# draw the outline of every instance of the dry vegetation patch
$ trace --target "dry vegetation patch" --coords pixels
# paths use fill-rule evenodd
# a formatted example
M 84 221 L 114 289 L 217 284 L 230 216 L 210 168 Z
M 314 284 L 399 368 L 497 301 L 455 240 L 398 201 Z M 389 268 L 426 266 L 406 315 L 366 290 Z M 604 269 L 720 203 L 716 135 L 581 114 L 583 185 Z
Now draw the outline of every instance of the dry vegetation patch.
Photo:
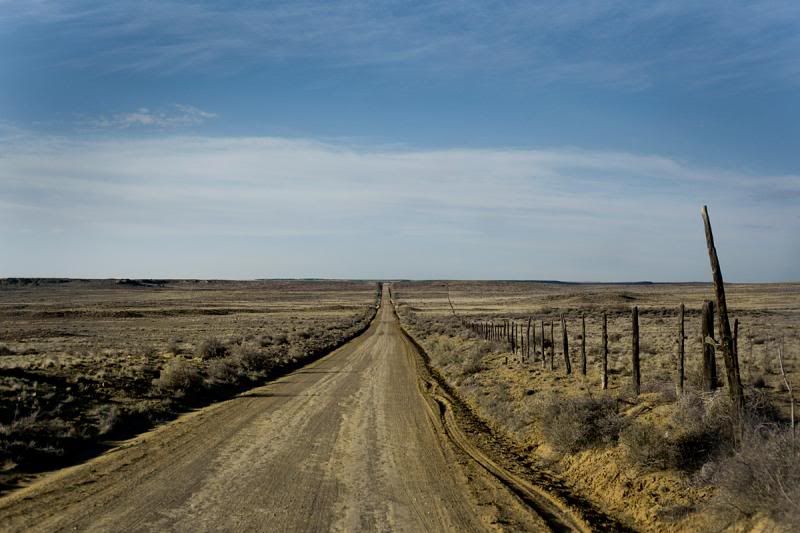
M 796 527 L 800 463 L 786 431 L 789 405 L 777 358 L 777 346 L 783 342 L 786 369 L 790 383 L 798 384 L 800 345 L 800 284 L 727 286 L 730 313 L 740 320 L 739 343 L 740 367 L 748 398 L 748 437 L 737 447 L 725 387 L 713 392 L 702 392 L 701 308 L 703 300 L 714 298 L 711 284 L 664 284 L 594 285 L 524 282 L 405 282 L 392 285 L 402 322 L 428 353 L 432 362 L 472 408 L 492 427 L 514 438 L 539 468 L 550 469 L 576 491 L 636 529 L 662 531 L 738 529 L 757 526 L 791 530 Z M 529 360 L 511 352 L 508 343 L 485 340 L 464 325 L 465 321 L 526 323 L 532 317 L 537 345 Z M 642 390 L 638 397 L 631 393 L 631 306 L 639 306 Z M 679 398 L 675 384 L 679 304 L 686 304 L 686 392 Z M 609 316 L 609 390 L 601 390 L 602 314 Z M 560 316 L 567 322 L 572 374 L 566 374 L 563 361 Z M 580 373 L 581 317 L 586 318 L 587 375 Z M 545 353 L 554 350 L 554 371 L 542 363 L 541 321 L 545 321 Z M 555 339 L 550 340 L 550 322 L 554 322 Z M 718 355 L 719 376 L 724 365 Z
M 0 484 L 14 482 L 27 472 L 53 467 L 86 453 L 94 453 L 100 441 L 128 436 L 174 416 L 186 407 L 203 404 L 232 394 L 333 349 L 364 329 L 374 314 L 379 288 L 372 282 L 282 281 L 227 282 L 219 281 L 103 280 L 7 280 L 0 281 Z

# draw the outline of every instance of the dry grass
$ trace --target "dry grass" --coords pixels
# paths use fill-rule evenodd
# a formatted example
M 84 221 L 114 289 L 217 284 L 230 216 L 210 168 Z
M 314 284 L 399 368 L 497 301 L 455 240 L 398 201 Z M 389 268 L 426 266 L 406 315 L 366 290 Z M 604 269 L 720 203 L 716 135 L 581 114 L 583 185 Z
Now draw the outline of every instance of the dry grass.
M 330 350 L 364 327 L 374 312 L 377 285 L 369 282 L 281 281 L 247 282 L 167 281 L 0 280 L 0 441 L 0 485 L 26 471 L 57 464 L 102 438 L 116 438 L 134 433 L 170 417 L 187 406 L 205 403 L 259 382 L 278 371 Z
M 733 460 L 733 434 L 724 388 L 713 394 L 699 392 L 701 371 L 700 310 L 704 299 L 714 299 L 710 284 L 670 284 L 594 285 L 522 282 L 405 282 L 392 285 L 402 320 L 458 392 L 490 425 L 516 439 L 521 446 L 532 450 L 531 459 L 549 463 L 571 486 L 636 529 L 659 531 L 714 528 L 732 518 L 729 512 L 714 524 L 704 511 L 724 497 L 729 510 L 740 505 L 743 514 L 734 514 L 734 524 L 746 514 L 756 521 L 764 517 L 786 523 L 795 499 L 777 499 L 777 508 L 759 502 L 745 509 L 738 501 L 750 497 L 730 479 L 740 479 L 756 470 L 763 480 L 778 477 L 797 488 L 796 474 L 788 471 L 784 460 L 755 462 L 756 453 L 746 455 L 749 471 Z M 749 427 L 781 427 L 788 415 L 788 398 L 778 369 L 777 346 L 781 338 L 785 344 L 786 364 L 790 382 L 800 385 L 800 284 L 731 285 L 727 287 L 731 317 L 740 319 L 740 367 L 749 400 Z M 532 360 L 523 361 L 504 344 L 485 342 L 466 329 L 450 310 L 448 293 L 461 319 L 499 323 L 505 319 L 523 323 L 533 317 L 537 344 Z M 642 394 L 636 398 L 630 393 L 631 306 L 640 308 Z M 686 304 L 686 356 L 687 394 L 678 400 L 675 389 L 678 305 Z M 555 372 L 541 366 L 541 323 L 555 322 Z M 603 312 L 608 313 L 610 391 L 600 391 L 601 324 Z M 573 375 L 564 373 L 559 319 L 563 312 L 568 325 Z M 579 374 L 580 316 L 586 316 L 588 375 Z M 600 416 L 595 408 L 606 397 L 610 403 Z M 724 376 L 723 363 L 718 355 L 718 375 Z M 761 482 L 756 490 L 771 494 Z M 613 423 L 603 425 L 606 414 Z

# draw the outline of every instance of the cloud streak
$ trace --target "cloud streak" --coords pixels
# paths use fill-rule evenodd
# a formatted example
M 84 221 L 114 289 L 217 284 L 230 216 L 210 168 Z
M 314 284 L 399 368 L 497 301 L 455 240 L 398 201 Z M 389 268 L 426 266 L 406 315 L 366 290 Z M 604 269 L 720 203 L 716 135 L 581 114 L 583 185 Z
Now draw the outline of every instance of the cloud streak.
M 706 268 L 698 208 L 709 201 L 732 279 L 799 279 L 800 249 L 796 200 L 800 192 L 800 176 L 759 176 L 702 168 L 659 156 L 563 148 L 518 150 L 490 149 L 417 150 L 332 144 L 303 139 L 164 136 L 156 139 L 78 140 L 35 136 L 5 140 L 0 161 L 1 240 L 6 251 L 0 264 L 0 275 L 148 275 L 252 277 L 297 276 L 509 277 L 612 280 L 637 279 L 706 279 Z M 53 264 L 65 269 L 50 273 Z
M 667 0 L 637 3 L 609 0 L 587 3 L 579 0 L 425 2 L 296 0 L 257 6 L 247 2 L 223 3 L 125 0 L 111 3 L 94 0 L 20 2 L 4 1 L 0 30 L 26 26 L 36 32 L 49 31 L 58 42 L 81 43 L 81 54 L 59 57 L 62 63 L 84 68 L 141 72 L 214 71 L 304 61 L 330 68 L 414 68 L 426 70 L 432 75 L 456 75 L 473 71 L 513 73 L 537 84 L 567 81 L 617 86 L 636 90 L 658 83 L 724 86 L 800 82 L 796 58 L 800 53 L 800 7 L 793 1 L 761 0 L 750 2 Z
M 217 115 L 189 105 L 179 104 L 174 104 L 167 109 L 159 111 L 146 108 L 140 108 L 132 112 L 116 113 L 109 116 L 84 117 L 77 122 L 81 127 L 92 129 L 113 129 L 120 130 L 142 128 L 160 130 L 169 130 L 200 125 L 210 119 L 217 117 Z

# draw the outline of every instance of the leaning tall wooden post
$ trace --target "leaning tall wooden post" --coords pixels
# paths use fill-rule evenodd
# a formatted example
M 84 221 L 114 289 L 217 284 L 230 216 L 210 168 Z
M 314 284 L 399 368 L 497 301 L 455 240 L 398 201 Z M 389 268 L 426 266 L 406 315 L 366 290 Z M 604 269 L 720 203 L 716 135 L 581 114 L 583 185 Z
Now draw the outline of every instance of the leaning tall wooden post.
M 723 278 L 714 242 L 712 230 L 706 206 L 703 206 L 702 213 L 709 257 L 715 289 L 719 317 L 718 321 L 721 339 L 720 343 L 726 368 L 727 383 L 730 396 L 735 410 L 734 415 L 741 421 L 744 410 L 744 397 L 739 372 L 738 362 L 734 348 L 725 295 Z
M 549 352 L 550 358 L 550 371 L 554 371 L 555 367 L 554 366 L 554 323 L 552 320 L 550 323 L 550 348 Z
M 639 327 L 638 306 L 634 306 L 632 312 L 632 385 L 633 393 L 638 396 L 641 390 L 640 377 L 640 355 L 639 351 L 640 347 L 639 342 Z
M 701 335 L 703 350 L 703 362 L 702 385 L 703 390 L 709 392 L 716 389 L 717 379 L 715 355 L 715 349 L 713 344 L 706 340 L 714 338 L 714 301 L 705 301 L 702 310 Z
M 585 317 L 586 316 L 582 315 L 582 325 L 581 360 L 582 366 L 581 371 L 584 376 L 587 374 L 587 368 L 586 345 L 586 324 Z
M 561 316 L 562 342 L 562 347 L 565 365 L 565 370 L 566 374 L 571 374 L 571 363 L 569 353 L 568 336 L 566 323 L 563 313 Z
M 683 302 L 680 306 L 679 317 L 678 354 L 677 383 L 677 392 L 678 396 L 682 396 L 684 392 L 685 376 L 685 328 L 684 324 L 685 308 Z
M 603 315 L 602 330 L 602 390 L 608 390 L 608 340 L 607 319 L 607 315 L 604 311 Z

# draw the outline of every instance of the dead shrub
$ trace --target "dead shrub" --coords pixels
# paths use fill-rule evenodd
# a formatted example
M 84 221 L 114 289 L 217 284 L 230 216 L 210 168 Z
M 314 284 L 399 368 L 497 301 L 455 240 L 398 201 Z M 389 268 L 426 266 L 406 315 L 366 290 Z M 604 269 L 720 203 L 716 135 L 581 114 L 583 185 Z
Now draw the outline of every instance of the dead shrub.
M 553 395 L 546 399 L 538 410 L 540 427 L 543 435 L 549 444 L 557 451 L 564 453 L 577 451 L 596 446 L 616 442 L 624 421 L 618 412 L 616 402 L 608 396 L 595 397 L 563 398 Z
M 302 360 L 309 355 L 309 351 L 304 343 L 298 342 L 290 345 L 286 353 L 289 360 L 293 361 L 297 361 Z
M 35 412 L 29 415 L 16 419 L 9 424 L 0 424 L 0 461 L 10 460 L 19 464 L 29 463 L 35 465 L 40 461 L 49 461 L 63 456 L 68 448 L 74 448 L 82 441 L 83 437 L 74 423 L 60 418 L 44 418 L 39 416 L 39 412 Z
M 713 480 L 719 488 L 717 503 L 725 507 L 732 508 L 749 517 L 760 512 L 795 531 L 800 529 L 800 447 L 794 440 L 790 430 L 778 429 L 769 431 L 751 431 L 743 441 L 740 449 L 719 464 Z
M 181 352 L 180 342 L 176 339 L 170 339 L 170 340 L 167 347 L 167 352 L 172 354 L 173 355 L 179 355 Z
M 705 467 L 714 468 L 713 462 L 732 452 L 734 444 L 734 425 L 730 401 L 723 391 L 708 394 L 689 391 L 679 399 L 668 425 L 668 429 L 659 429 L 649 424 L 633 422 L 620 434 L 620 442 L 625 446 L 627 458 L 632 464 L 647 470 L 676 469 L 686 472 L 696 472 Z M 765 420 L 772 415 L 772 410 L 761 400 L 749 403 L 747 424 L 757 420 Z M 708 479 L 707 473 L 701 473 L 699 479 Z
M 118 425 L 122 419 L 119 407 L 115 405 L 108 405 L 101 408 L 98 412 L 98 418 L 97 427 L 99 435 L 106 435 L 112 432 Z
M 211 386 L 225 386 L 238 384 L 242 378 L 242 371 L 241 360 L 236 357 L 225 357 L 210 361 L 207 370 L 207 383 Z
M 492 353 L 493 346 L 489 343 L 480 342 L 473 344 L 465 351 L 460 359 L 462 376 L 467 376 L 481 372 L 483 369 L 483 361 L 484 357 Z
M 722 444 L 727 441 L 725 437 L 703 426 L 698 425 L 688 429 L 671 432 L 660 430 L 651 424 L 635 422 L 626 427 L 620 434 L 620 441 L 625 448 L 627 460 L 632 464 L 646 470 L 655 470 L 676 469 L 686 471 L 694 471 L 706 464 L 709 458 L 716 455 L 720 450 Z
M 627 461 L 639 467 L 650 470 L 658 470 L 670 467 L 674 456 L 674 451 L 668 439 L 652 425 L 639 422 L 633 422 L 623 429 L 620 435 L 620 442 L 625 448 Z
M 203 341 L 197 348 L 197 355 L 203 359 L 209 359 L 225 357 L 228 353 L 228 349 L 219 339 L 212 337 Z
M 153 380 L 153 385 L 157 392 L 168 394 L 173 394 L 177 396 L 181 396 L 198 388 L 202 382 L 202 378 L 198 369 L 187 361 L 182 359 L 172 359 L 161 371 L 159 377 Z

